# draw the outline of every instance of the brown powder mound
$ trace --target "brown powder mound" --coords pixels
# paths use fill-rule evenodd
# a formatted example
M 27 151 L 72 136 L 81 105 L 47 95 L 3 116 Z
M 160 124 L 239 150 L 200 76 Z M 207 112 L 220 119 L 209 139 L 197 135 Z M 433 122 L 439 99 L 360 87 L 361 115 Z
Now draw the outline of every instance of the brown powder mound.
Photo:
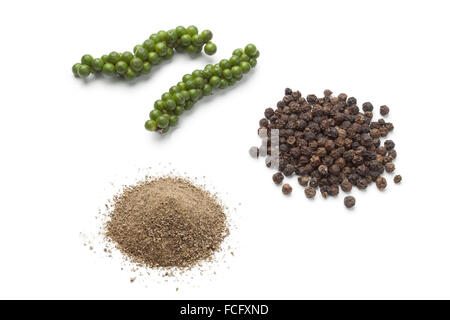
M 226 218 L 223 208 L 210 193 L 194 185 L 187 180 L 180 178 L 164 177 L 152 181 L 148 180 L 141 182 L 134 186 L 128 187 L 120 194 L 114 198 L 114 207 L 106 226 L 106 236 L 116 244 L 119 250 L 133 261 L 154 268 L 189 268 L 212 257 L 214 253 L 220 249 L 221 244 L 228 233 Z

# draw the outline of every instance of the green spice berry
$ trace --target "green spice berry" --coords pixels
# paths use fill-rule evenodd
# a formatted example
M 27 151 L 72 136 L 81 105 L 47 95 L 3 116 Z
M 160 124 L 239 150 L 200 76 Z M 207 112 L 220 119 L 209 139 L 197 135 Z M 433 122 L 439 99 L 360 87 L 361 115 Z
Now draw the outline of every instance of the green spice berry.
M 115 65 L 120 59 L 121 58 L 120 54 L 114 51 L 110 53 L 108 57 L 108 62 L 111 63 Z
M 239 56 L 240 57 L 243 53 L 244 55 L 244 50 L 242 49 L 236 49 L 233 51 L 233 55 Z
M 167 35 L 168 35 L 166 31 L 162 30 L 161 30 L 156 34 L 160 37 L 161 41 L 165 41 L 167 39 Z
M 188 35 L 192 36 L 198 34 L 198 30 L 196 26 L 191 25 L 191 26 L 188 27 L 186 31 Z
M 145 123 L 145 129 L 149 131 L 155 131 L 157 129 L 157 125 L 156 121 L 152 120 L 147 120 Z
M 160 111 L 164 110 L 165 108 L 165 104 L 163 100 L 157 100 L 156 102 L 155 100 L 154 107 L 154 108 Z
M 179 38 L 183 35 L 184 35 L 186 31 L 185 27 L 181 26 L 177 26 L 175 30 L 176 30 L 177 37 Z
M 184 106 L 185 110 L 191 110 L 193 107 L 195 103 L 192 101 L 187 101 L 185 107 Z
M 172 58 L 174 54 L 174 50 L 172 48 L 168 47 L 167 50 L 167 52 L 165 56 L 164 55 L 164 59 L 166 59 L 167 60 Z
M 148 38 L 151 40 L 155 42 L 156 43 L 161 42 L 162 40 L 158 34 L 153 34 Z
M 240 68 L 241 66 L 242 71 L 245 75 L 247 73 L 251 70 L 251 66 L 248 62 L 244 61 L 240 63 Z
M 174 126 L 178 123 L 178 119 L 179 119 L 177 115 L 171 115 L 169 118 L 169 124 L 170 126 Z
M 191 37 L 192 44 L 197 47 L 203 45 L 203 41 L 200 35 L 196 34 Z
M 136 57 L 141 59 L 143 61 L 147 61 L 148 59 L 148 53 L 149 53 L 143 46 L 139 46 L 135 52 Z
M 248 62 L 250 59 L 250 57 L 244 53 L 244 55 L 243 53 L 240 57 L 241 62 L 244 61 Z
M 109 62 L 109 55 L 102 55 L 101 60 L 102 58 L 103 63 L 105 63 Z
M 85 55 L 83 55 L 81 59 L 81 64 L 87 65 L 88 66 L 92 66 L 92 63 L 94 59 L 91 55 L 87 54 Z
M 242 59 L 238 56 L 233 55 L 229 60 L 232 66 L 235 66 L 240 64 L 241 60 Z
M 149 39 L 148 39 L 144 41 L 142 46 L 148 51 L 148 52 L 153 51 L 155 50 L 155 46 L 156 44 L 153 40 Z
M 163 42 L 158 42 L 155 47 L 155 49 L 157 53 L 159 56 L 163 56 L 167 54 L 167 47 L 165 43 Z
M 177 106 L 175 110 L 174 109 L 174 114 L 179 116 L 180 115 L 184 112 L 184 108 L 181 106 Z
M 192 72 L 192 76 L 195 78 L 197 77 L 201 77 L 202 75 L 202 70 L 197 69 Z
M 102 70 L 104 74 L 110 76 L 115 74 L 115 67 L 111 62 L 110 64 L 109 62 L 104 64 Z
M 218 88 L 220 84 L 221 79 L 217 76 L 212 76 L 209 81 L 209 85 L 210 84 L 212 88 Z
M 128 70 L 128 65 L 127 63 L 123 61 L 118 61 L 115 66 L 116 72 L 120 75 L 125 75 L 125 74 Z
M 193 78 L 194 77 L 190 74 L 185 74 L 182 78 L 183 82 L 187 82 L 188 80 L 192 80 Z
M 194 84 L 196 88 L 201 89 L 205 86 L 205 80 L 201 77 L 197 77 L 193 80 L 194 82 Z
M 78 75 L 83 78 L 88 77 L 91 72 L 91 71 L 89 66 L 85 64 L 81 64 L 78 68 Z
M 190 96 L 188 91 L 186 90 L 182 90 L 181 93 L 183 96 L 186 103 L 190 100 Z
M 202 77 L 206 79 L 210 79 L 213 75 L 213 73 L 212 66 L 210 67 L 205 67 L 205 68 L 202 72 Z
M 181 91 L 179 87 L 177 86 L 173 86 L 169 89 L 169 93 L 172 95 Z
M 163 101 L 165 101 L 169 99 L 172 99 L 172 95 L 168 92 L 166 92 L 162 94 L 161 97 Z
M 150 52 L 148 56 L 148 58 L 149 62 L 153 65 L 157 65 L 161 63 L 162 60 L 156 52 Z
M 227 80 L 225 79 L 221 79 L 220 82 L 219 88 L 221 89 L 225 89 L 229 85 Z
M 133 69 L 129 67 L 127 70 L 126 74 L 125 72 L 125 77 L 127 80 L 131 80 L 137 77 L 138 74 Z
M 178 83 L 177 86 L 180 90 L 185 90 L 186 88 L 186 84 L 182 81 Z
M 191 44 L 192 45 L 190 45 L 186 47 L 186 51 L 187 53 L 192 55 L 196 53 L 197 53 L 197 51 L 196 47 Z
M 172 44 L 176 42 L 178 37 L 175 29 L 172 29 L 167 31 L 167 40 L 166 38 L 167 43 L 172 43 Z
M 149 115 L 151 120 L 155 120 L 160 117 L 163 113 L 159 110 L 157 109 L 155 109 L 151 111 Z
M 176 101 L 177 106 L 185 105 L 184 104 L 185 102 L 185 98 L 183 94 L 179 92 L 178 92 L 173 95 L 173 96 L 175 103 Z
M 145 63 L 144 61 L 143 67 L 141 71 L 143 74 L 147 74 L 151 71 L 152 67 L 152 64 L 150 62 L 146 61 Z
M 232 66 L 229 60 L 225 59 L 222 59 L 219 63 L 220 67 L 223 69 L 230 69 Z
M 222 73 L 222 69 L 219 65 L 215 65 L 212 70 L 213 71 L 213 75 L 220 77 L 221 77 L 223 72 Z
M 166 114 L 164 114 L 162 115 L 156 119 L 156 123 L 159 128 L 164 129 L 168 127 L 169 125 L 169 120 L 170 120 L 168 115 Z
M 99 72 L 102 71 L 102 70 L 104 63 L 102 59 L 98 58 L 97 58 L 93 60 L 92 64 L 92 68 L 95 72 Z
M 177 106 L 175 101 L 173 99 L 169 99 L 165 101 L 165 108 L 169 111 L 173 111 L 176 107 Z
M 252 44 L 248 44 L 245 48 L 245 52 L 248 56 L 252 57 L 256 54 L 257 50 L 256 46 Z
M 131 59 L 130 63 L 130 67 L 133 71 L 138 72 L 140 72 L 143 68 L 143 62 L 140 58 L 136 57 L 135 57 Z
M 211 95 L 212 93 L 212 86 L 208 84 L 206 84 L 203 88 L 203 95 L 206 96 Z
M 79 76 L 78 73 L 79 67 L 82 65 L 79 63 L 75 63 L 72 67 L 72 71 L 74 75 L 74 76 L 78 77 Z
M 212 32 L 209 30 L 204 30 L 203 32 L 202 30 L 201 37 L 202 39 L 204 43 L 205 43 L 211 40 L 213 36 Z
M 186 34 L 185 34 L 181 36 L 180 40 L 180 44 L 185 47 L 189 47 L 187 46 L 191 45 L 191 39 L 190 35 Z
M 217 51 L 217 46 L 213 43 L 209 42 L 205 45 L 204 50 L 207 55 L 212 55 L 216 53 Z
M 230 79 L 234 76 L 233 75 L 231 69 L 224 69 L 223 72 L 223 76 L 224 78 L 229 80 Z
M 241 68 L 238 66 L 233 66 L 231 70 L 232 73 L 234 78 L 239 78 L 239 79 L 241 78 L 243 73 Z
M 250 67 L 255 67 L 257 63 L 257 60 L 255 58 L 252 58 L 249 60 L 249 64 L 252 66 Z

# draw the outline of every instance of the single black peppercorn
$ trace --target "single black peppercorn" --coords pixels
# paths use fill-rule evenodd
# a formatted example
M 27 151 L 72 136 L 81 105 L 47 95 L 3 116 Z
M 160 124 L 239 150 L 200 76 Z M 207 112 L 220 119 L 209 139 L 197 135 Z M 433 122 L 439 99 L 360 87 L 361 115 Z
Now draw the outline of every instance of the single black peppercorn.
M 385 106 L 387 105 L 382 105 L 380 108 L 380 114 L 383 116 L 387 116 L 385 115 L 389 114 L 389 107 Z
M 391 162 L 387 163 L 386 162 L 385 168 L 386 172 L 391 173 L 395 171 L 395 165 Z
M 364 102 L 362 106 L 363 110 L 363 111 L 368 112 L 369 112 L 373 111 L 373 107 L 372 103 L 368 102 L 365 102 L 365 104 Z
M 376 185 L 379 190 L 384 190 L 386 188 L 387 184 L 386 179 L 383 177 L 379 176 L 376 180 Z
M 398 184 L 399 183 L 402 181 L 402 176 L 400 175 L 396 175 L 394 178 L 394 183 Z
M 316 194 L 316 189 L 310 186 L 306 187 L 304 191 L 307 198 L 314 198 Z
M 292 187 L 288 184 L 284 184 L 282 187 L 282 193 L 286 195 L 288 195 L 292 193 Z
M 344 203 L 347 208 L 351 208 L 354 207 L 354 206 L 356 202 L 355 198 L 352 196 L 346 196 L 344 199 Z
M 279 183 L 280 185 L 284 178 L 284 175 L 280 172 L 276 172 L 278 173 L 275 173 L 272 177 L 274 183 L 278 185 Z
M 307 176 L 302 176 L 298 178 L 298 181 L 301 186 L 307 186 L 309 182 L 309 177 Z

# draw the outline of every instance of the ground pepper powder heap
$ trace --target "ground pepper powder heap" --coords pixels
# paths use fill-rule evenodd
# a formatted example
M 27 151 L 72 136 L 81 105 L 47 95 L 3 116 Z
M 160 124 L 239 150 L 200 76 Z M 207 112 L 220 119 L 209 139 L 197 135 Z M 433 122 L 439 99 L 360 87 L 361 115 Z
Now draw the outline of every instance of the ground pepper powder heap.
M 228 234 L 228 228 L 226 216 L 224 209 L 217 200 L 207 191 L 182 178 L 164 177 L 153 180 L 145 180 L 134 186 L 126 187 L 123 192 L 114 198 L 114 205 L 106 225 L 106 237 L 114 243 L 121 252 L 127 256 L 134 262 L 153 268 L 175 268 L 188 269 L 212 257 L 214 253 L 220 250 L 222 242 Z

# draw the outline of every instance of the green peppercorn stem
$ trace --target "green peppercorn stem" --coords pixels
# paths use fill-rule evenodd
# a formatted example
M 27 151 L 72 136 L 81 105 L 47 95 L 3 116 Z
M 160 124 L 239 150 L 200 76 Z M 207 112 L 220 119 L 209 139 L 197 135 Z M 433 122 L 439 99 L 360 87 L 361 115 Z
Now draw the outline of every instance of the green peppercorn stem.
M 237 49 L 233 51 L 233 56 L 229 59 L 224 59 L 215 65 L 209 64 L 204 67 L 203 70 L 198 69 L 189 74 L 185 74 L 180 81 L 166 92 L 161 95 L 161 99 L 156 100 L 154 104 L 154 108 L 149 115 L 150 120 L 146 120 L 145 128 L 150 131 L 155 131 L 161 133 L 167 132 L 170 127 L 174 126 L 178 123 L 179 117 L 184 111 L 192 109 L 195 103 L 205 96 L 211 95 L 216 88 L 224 89 L 242 79 L 256 64 L 259 52 L 254 44 L 249 44 L 243 49 Z M 192 34 L 196 34 L 194 28 L 188 28 L 182 36 L 188 36 Z M 201 37 L 208 40 L 210 36 L 208 32 L 203 32 Z M 74 66 L 75 70 L 80 66 Z
M 135 46 L 132 53 L 128 51 L 120 53 L 114 51 L 108 54 L 102 55 L 101 58 L 95 58 L 88 54 L 83 55 L 80 63 L 73 64 L 72 71 L 75 77 L 87 78 L 90 74 L 102 73 L 108 76 L 119 76 L 126 79 L 133 79 L 142 74 L 147 74 L 151 71 L 152 67 L 159 64 L 164 60 L 171 59 L 175 52 L 186 52 L 192 54 L 196 54 L 204 50 L 207 55 L 213 55 L 217 50 L 216 45 L 211 42 L 213 35 L 210 30 L 204 30 L 200 34 L 196 26 L 190 26 L 186 28 L 182 26 L 166 31 L 162 30 L 153 34 L 141 44 Z

